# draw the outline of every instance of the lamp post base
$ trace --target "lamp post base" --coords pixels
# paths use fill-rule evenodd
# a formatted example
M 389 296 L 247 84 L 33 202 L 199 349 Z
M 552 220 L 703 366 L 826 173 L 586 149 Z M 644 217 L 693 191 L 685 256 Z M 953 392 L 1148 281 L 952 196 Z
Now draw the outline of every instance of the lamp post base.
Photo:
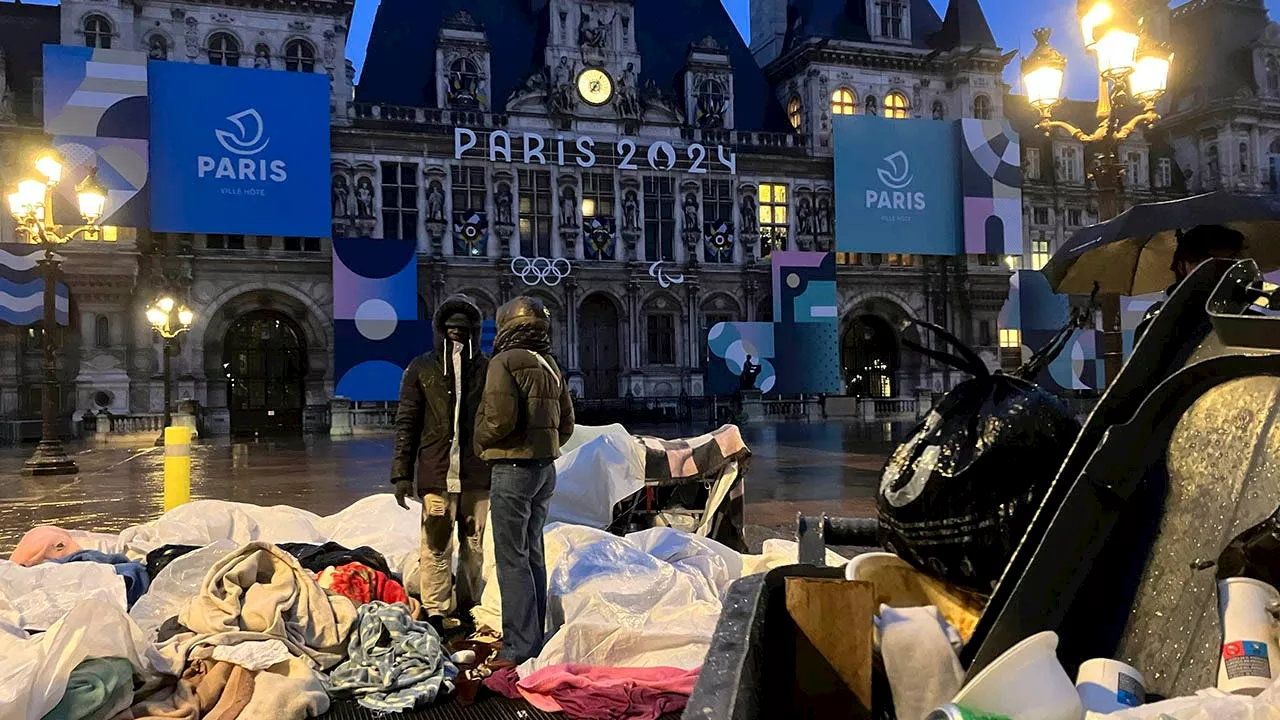
M 29 476 L 40 476 L 73 475 L 79 472 L 78 465 L 65 453 L 61 440 L 41 440 L 33 456 L 25 462 L 22 475 Z

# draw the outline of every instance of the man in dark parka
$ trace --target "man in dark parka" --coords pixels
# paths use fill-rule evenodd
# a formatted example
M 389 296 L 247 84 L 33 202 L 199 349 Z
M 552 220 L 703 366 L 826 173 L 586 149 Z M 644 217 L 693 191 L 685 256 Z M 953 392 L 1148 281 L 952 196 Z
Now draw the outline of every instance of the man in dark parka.
M 397 500 L 403 508 L 405 496 L 422 497 L 423 513 L 418 587 L 425 614 L 438 631 L 443 629 L 444 617 L 454 614 L 463 616 L 480 601 L 483 584 L 483 531 L 489 508 L 490 470 L 475 454 L 473 441 L 474 419 L 483 394 L 489 360 L 480 352 L 481 311 L 467 296 L 455 295 L 445 299 L 434 316 L 434 350 L 414 359 L 403 375 L 395 426 L 396 436 L 391 476 Z M 451 570 L 453 529 L 456 524 L 460 546 L 456 586 Z

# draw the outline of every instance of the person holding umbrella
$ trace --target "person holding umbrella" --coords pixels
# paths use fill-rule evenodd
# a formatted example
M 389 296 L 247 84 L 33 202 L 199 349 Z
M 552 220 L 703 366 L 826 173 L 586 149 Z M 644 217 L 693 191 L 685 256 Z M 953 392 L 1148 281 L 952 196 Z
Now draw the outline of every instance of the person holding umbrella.
M 1199 225 L 1184 233 L 1177 233 L 1177 243 L 1171 268 L 1176 282 L 1166 290 L 1166 297 L 1170 297 L 1180 283 L 1184 280 L 1202 263 L 1214 258 L 1241 258 L 1245 244 L 1245 236 L 1241 232 L 1222 225 Z M 1149 309 L 1135 330 L 1135 344 L 1142 338 L 1149 325 L 1162 308 L 1164 302 L 1157 302 Z

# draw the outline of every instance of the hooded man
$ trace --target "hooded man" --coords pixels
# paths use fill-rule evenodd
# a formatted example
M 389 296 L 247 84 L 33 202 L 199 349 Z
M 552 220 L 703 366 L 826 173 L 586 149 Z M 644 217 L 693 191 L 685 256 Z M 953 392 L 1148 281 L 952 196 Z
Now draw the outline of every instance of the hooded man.
M 414 359 L 403 375 L 396 421 L 396 437 L 391 476 L 397 502 L 406 509 L 405 496 L 422 496 L 423 512 L 419 570 L 419 594 L 430 623 L 443 633 L 444 618 L 454 612 L 462 618 L 480 601 L 483 582 L 482 561 L 482 537 L 489 506 L 490 471 L 474 452 L 472 421 L 480 404 L 489 360 L 480 351 L 481 312 L 464 294 L 447 297 L 434 315 L 434 350 Z M 455 584 L 451 571 L 453 530 L 456 523 L 460 546 L 455 605 L 454 596 Z
M 475 450 L 492 468 L 491 517 L 497 577 L 501 593 L 503 645 L 494 668 L 515 666 L 539 654 L 543 645 L 547 598 L 543 531 L 556 481 L 554 462 L 575 428 L 571 396 L 556 361 L 551 357 L 550 314 L 538 299 L 520 296 L 499 309 L 493 360 L 489 363 L 483 398 L 475 420 Z

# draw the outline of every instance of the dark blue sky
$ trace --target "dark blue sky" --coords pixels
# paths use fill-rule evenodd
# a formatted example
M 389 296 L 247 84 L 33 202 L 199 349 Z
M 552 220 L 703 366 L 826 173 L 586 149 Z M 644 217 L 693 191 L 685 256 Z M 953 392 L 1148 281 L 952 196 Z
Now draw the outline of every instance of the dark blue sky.
M 1096 98 L 1096 76 L 1080 46 L 1080 32 L 1076 16 L 1077 0 L 980 0 L 998 43 L 1006 50 L 1018 49 L 1025 54 L 1034 46 L 1033 29 L 1044 26 L 1054 28 L 1054 46 L 1068 56 L 1067 87 L 1070 96 L 1076 98 Z M 357 0 L 350 35 L 348 56 L 360 71 L 379 0 Z M 749 0 L 722 0 L 744 37 L 749 37 Z M 1280 0 L 1265 0 L 1274 20 L 1280 17 Z M 1017 82 L 1017 59 L 1009 66 L 1008 82 Z M 930 0 L 941 16 L 945 14 L 947 0 Z M 57 4 L 57 0 L 25 0 L 41 4 Z M 1182 5 L 1185 0 L 1175 0 L 1174 5 Z M 428 3 L 432 0 L 409 0 Z M 1175 57 L 1174 73 L 1178 66 Z M 1016 87 L 1021 92 L 1020 81 Z
M 1076 16 L 1077 0 L 980 0 L 998 43 L 1006 50 L 1018 49 L 1025 54 L 1034 47 L 1033 28 L 1046 26 L 1054 29 L 1053 45 L 1068 56 L 1067 81 L 1069 96 L 1077 98 L 1095 98 L 1097 93 L 1097 72 L 1090 68 L 1080 44 L 1080 32 Z M 357 0 L 350 36 L 348 55 L 360 70 L 368 38 L 379 0 Z M 723 0 L 744 38 L 749 36 L 749 0 Z M 1273 18 L 1280 18 L 1280 0 L 1266 0 Z M 940 15 L 945 15 L 947 0 L 930 0 Z M 1008 81 L 1015 82 L 1018 62 L 1016 59 L 1009 67 Z M 1176 0 L 1175 5 L 1182 4 L 1183 0 Z M 1016 89 L 1021 92 L 1020 81 Z

